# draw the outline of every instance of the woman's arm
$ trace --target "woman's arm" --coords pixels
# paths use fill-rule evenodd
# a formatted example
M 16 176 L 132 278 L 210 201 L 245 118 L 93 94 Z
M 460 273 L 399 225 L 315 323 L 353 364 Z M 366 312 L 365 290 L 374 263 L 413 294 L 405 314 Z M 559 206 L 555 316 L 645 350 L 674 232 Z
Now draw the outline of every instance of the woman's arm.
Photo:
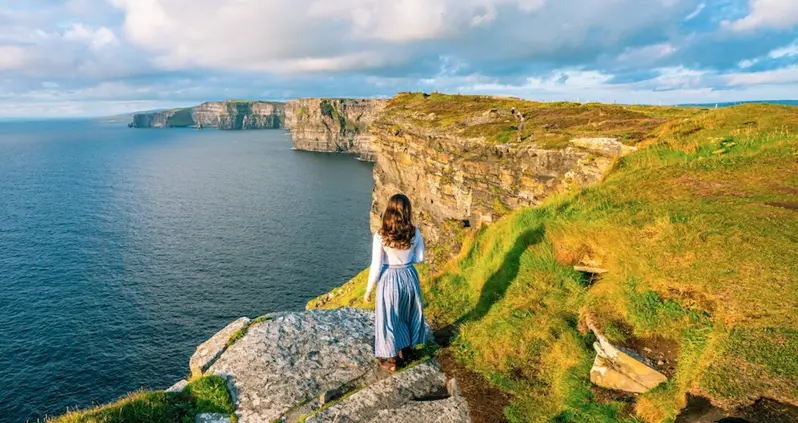
M 420 231 L 416 226 L 416 231 L 415 235 L 416 239 L 413 261 L 415 263 L 423 263 L 425 256 L 425 249 L 423 239 Z
M 383 264 L 383 248 L 381 239 L 379 233 L 375 233 L 373 238 L 371 266 L 370 266 L 367 289 L 364 299 L 367 303 L 369 300 L 374 287 L 380 276 Z

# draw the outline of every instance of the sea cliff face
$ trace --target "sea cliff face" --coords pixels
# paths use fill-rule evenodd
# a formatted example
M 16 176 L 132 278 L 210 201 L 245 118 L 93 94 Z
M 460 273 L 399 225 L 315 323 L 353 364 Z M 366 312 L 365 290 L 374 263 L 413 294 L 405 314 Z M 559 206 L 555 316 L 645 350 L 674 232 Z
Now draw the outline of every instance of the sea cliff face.
M 388 100 L 368 99 L 329 99 L 307 98 L 289 101 L 286 105 L 285 112 L 286 127 L 291 130 L 295 148 L 301 150 L 327 152 L 335 152 L 352 154 L 364 160 L 375 161 L 373 146 L 374 136 L 369 130 L 370 125 L 386 106 Z
M 597 137 L 565 138 L 557 132 L 557 142 L 533 142 L 534 122 L 525 127 L 527 121 L 507 100 L 483 101 L 477 97 L 456 96 L 456 101 L 444 100 L 433 95 L 418 102 L 408 99 L 409 93 L 392 99 L 385 112 L 372 125 L 377 160 L 374 172 L 375 186 L 370 220 L 373 231 L 377 229 L 388 198 L 398 192 L 407 194 L 414 203 L 414 219 L 424 234 L 425 242 L 436 252 L 431 255 L 433 266 L 460 250 L 454 236 L 459 228 L 472 227 L 491 222 L 519 207 L 536 206 L 548 197 L 572 189 L 585 187 L 598 182 L 609 168 L 616 157 L 631 149 L 614 138 Z M 486 126 L 492 135 L 508 127 L 506 139 L 491 139 L 478 132 Z M 519 100 L 513 103 L 518 107 L 525 102 Z
M 195 107 L 180 109 L 175 109 L 158 112 L 135 114 L 131 126 L 137 128 L 200 127 L 232 130 L 247 129 L 274 129 L 283 127 L 285 104 L 277 102 L 247 101 L 225 101 L 223 102 L 207 102 Z

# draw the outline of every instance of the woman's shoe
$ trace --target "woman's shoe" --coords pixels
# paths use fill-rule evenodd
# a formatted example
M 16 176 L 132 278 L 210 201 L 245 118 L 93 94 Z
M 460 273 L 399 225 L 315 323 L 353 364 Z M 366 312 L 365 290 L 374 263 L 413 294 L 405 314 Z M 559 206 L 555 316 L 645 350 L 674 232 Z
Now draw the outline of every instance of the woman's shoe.
M 391 372 L 395 372 L 397 369 L 397 362 L 396 358 L 390 358 L 388 359 L 380 359 L 379 362 L 380 367 Z
M 415 360 L 415 350 L 411 347 L 406 347 L 399 351 L 398 354 L 399 359 L 402 366 L 405 366 L 411 363 Z

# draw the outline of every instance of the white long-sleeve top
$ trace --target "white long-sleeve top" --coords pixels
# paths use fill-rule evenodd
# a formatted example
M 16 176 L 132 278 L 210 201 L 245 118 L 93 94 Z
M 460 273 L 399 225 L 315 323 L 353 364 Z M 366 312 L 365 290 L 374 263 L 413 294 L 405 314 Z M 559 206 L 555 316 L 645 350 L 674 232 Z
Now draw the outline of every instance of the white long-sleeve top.
M 403 265 L 423 262 L 425 252 L 423 239 L 420 232 L 416 226 L 415 236 L 412 241 L 409 249 L 403 250 L 390 247 L 384 246 L 379 232 L 375 233 L 373 237 L 372 252 L 372 258 L 368 280 L 368 291 L 371 292 L 379 279 L 384 266 L 397 265 Z

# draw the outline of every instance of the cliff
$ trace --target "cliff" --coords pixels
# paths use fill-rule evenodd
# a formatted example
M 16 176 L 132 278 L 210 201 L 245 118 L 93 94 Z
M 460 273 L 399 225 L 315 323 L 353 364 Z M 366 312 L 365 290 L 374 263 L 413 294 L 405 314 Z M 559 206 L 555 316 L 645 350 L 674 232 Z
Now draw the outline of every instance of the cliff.
M 175 109 L 158 112 L 135 114 L 130 127 L 139 128 L 203 127 L 232 130 L 249 129 L 271 129 L 282 128 L 285 112 L 285 103 L 254 101 L 240 101 L 230 100 L 222 102 L 207 102 L 191 108 Z
M 537 103 L 505 98 L 407 94 L 394 97 L 372 126 L 378 135 L 373 224 L 387 196 L 397 191 L 408 192 L 436 260 L 434 273 L 420 267 L 426 318 L 453 344 L 441 354 L 451 354 L 460 374 L 477 374 L 461 382 L 475 421 L 543 422 L 564 421 L 679 423 L 712 421 L 793 422 L 798 416 L 798 325 L 793 314 L 798 305 L 798 251 L 794 246 L 798 235 L 798 109 L 786 106 L 748 105 L 717 109 Z M 373 307 L 362 302 L 366 270 L 350 282 L 308 303 L 308 308 Z
M 372 228 L 376 230 L 388 198 L 397 191 L 407 194 L 414 202 L 417 223 L 434 252 L 432 264 L 446 260 L 459 250 L 455 235 L 459 228 L 476 227 L 493 221 L 519 207 L 535 206 L 553 195 L 589 186 L 599 181 L 616 158 L 636 149 L 621 142 L 623 138 L 662 123 L 662 119 L 608 105 L 580 105 L 565 103 L 539 103 L 505 98 L 439 95 L 401 94 L 389 102 L 385 110 L 372 125 L 377 156 L 374 172 L 375 185 L 371 218 Z
M 285 112 L 286 127 L 290 128 L 295 148 L 301 150 L 325 152 L 336 152 L 352 154 L 364 160 L 373 161 L 375 158 L 373 148 L 374 136 L 369 130 L 369 126 L 385 107 L 387 101 L 374 99 L 321 99 L 308 98 L 289 101 L 286 105 Z

